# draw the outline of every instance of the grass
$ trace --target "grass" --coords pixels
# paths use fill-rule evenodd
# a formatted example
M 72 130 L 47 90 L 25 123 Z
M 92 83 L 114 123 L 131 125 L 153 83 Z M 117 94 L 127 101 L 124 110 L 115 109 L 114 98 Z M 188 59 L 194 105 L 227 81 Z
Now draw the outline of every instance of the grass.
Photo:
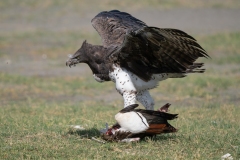
M 234 33 L 218 34 L 207 37 L 199 37 L 199 41 L 203 42 L 202 43 L 202 44 L 206 50 L 212 53 L 211 55 L 214 60 L 214 63 L 221 64 L 219 65 L 234 64 L 239 64 L 240 60 L 239 59 L 240 54 L 240 50 L 238 42 L 240 38 L 240 33 L 238 32 L 236 33 Z
M 235 157 L 239 157 L 240 152 L 239 147 L 239 118 L 240 111 L 238 106 L 230 105 L 222 105 L 210 106 L 214 105 L 208 102 L 200 107 L 181 107 L 176 105 L 171 108 L 171 113 L 180 113 L 179 118 L 171 123 L 179 129 L 179 132 L 175 134 L 159 135 L 154 139 L 146 139 L 140 143 L 124 144 L 110 143 L 104 144 L 100 144 L 90 139 L 92 136 L 99 137 L 99 133 L 97 129 L 102 128 L 106 122 L 114 123 L 113 115 L 121 108 L 107 105 L 100 105 L 95 102 L 87 105 L 85 104 L 73 105 L 65 103 L 51 103 L 37 102 L 29 100 L 28 102 L 9 105 L 1 107 L 1 154 L 0 152 L 1 159 L 15 159 L 16 157 L 24 159 L 36 159 L 40 158 L 49 159 L 104 159 L 122 158 L 125 159 L 140 159 L 143 155 L 143 159 L 219 159 L 220 156 L 226 153 L 230 153 Z M 87 129 L 83 131 L 69 132 L 69 124 L 80 124 Z
M 121 95 L 116 94 L 113 83 L 99 83 L 94 80 L 89 69 L 84 65 L 78 65 L 74 68 L 69 69 L 64 65 L 68 53 L 72 53 L 80 47 L 83 39 L 88 39 L 92 43 L 97 44 L 102 43 L 97 33 L 87 27 L 82 30 L 77 29 L 53 28 L 48 26 L 53 21 L 61 23 L 66 12 L 70 10 L 84 17 L 91 4 L 83 1 L 73 1 L 69 3 L 59 0 L 35 2 L 10 0 L 0 2 L 0 18 L 7 27 L 0 30 L 0 141 L 0 159 L 192 159 L 219 159 L 223 154 L 230 153 L 234 159 L 240 159 L 240 132 L 239 119 L 240 111 L 240 71 L 239 58 L 240 48 L 239 44 L 240 38 L 240 32 L 219 33 L 212 35 L 194 36 L 210 55 L 212 59 L 201 59 L 206 65 L 206 72 L 202 74 L 193 74 L 181 79 L 169 79 L 160 83 L 158 88 L 151 91 L 156 103 L 157 108 L 168 102 L 172 104 L 170 112 L 179 114 L 179 119 L 169 122 L 180 130 L 175 134 L 160 135 L 153 139 L 145 139 L 138 143 L 111 143 L 101 144 L 91 140 L 92 137 L 100 138 L 98 130 L 104 127 L 105 123 L 114 124 L 114 115 L 123 107 Z M 180 7 L 193 8 L 215 7 L 226 8 L 239 8 L 239 3 L 233 0 L 228 2 L 212 1 L 201 1 L 190 4 L 188 0 L 180 1 L 140 1 L 131 9 L 139 10 L 147 8 L 167 9 Z M 122 1 L 112 1 L 104 0 L 101 5 L 95 5 L 95 10 L 108 10 L 117 6 L 124 8 L 132 2 Z M 69 125 L 82 125 L 86 130 L 78 131 L 70 129 Z M 28 23 L 27 28 L 21 28 L 21 23 Z M 20 26 L 12 30 L 12 24 Z M 15 16 L 17 11 L 21 11 L 18 18 Z M 12 62 L 6 65 L 7 60 Z M 22 22 L 18 22 L 19 16 Z M 46 26 L 40 24 L 46 22 Z M 46 21 L 44 17 L 49 17 Z

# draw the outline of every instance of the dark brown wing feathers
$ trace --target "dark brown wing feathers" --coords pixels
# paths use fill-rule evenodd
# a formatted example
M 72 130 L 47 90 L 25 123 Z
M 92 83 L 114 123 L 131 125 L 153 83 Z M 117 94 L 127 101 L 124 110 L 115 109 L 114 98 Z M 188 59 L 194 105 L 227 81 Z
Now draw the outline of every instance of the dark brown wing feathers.
M 92 19 L 92 24 L 102 38 L 103 47 L 109 48 L 105 58 L 113 63 L 117 63 L 133 72 L 141 78 L 146 81 L 150 80 L 152 74 L 169 73 L 180 73 L 184 74 L 189 73 L 200 73 L 204 72 L 204 69 L 200 69 L 203 65 L 203 63 L 193 63 L 200 57 L 209 57 L 206 52 L 197 42 L 194 38 L 181 30 L 165 28 L 148 27 L 145 23 L 127 13 L 115 10 L 107 12 L 102 12 Z M 146 72 L 137 72 L 140 70 Z
M 102 39 L 103 46 L 107 48 L 111 46 L 120 46 L 123 42 L 125 36 L 128 31 L 132 30 L 136 30 L 146 25 L 145 23 L 138 19 L 125 12 L 121 12 L 117 10 L 114 10 L 110 11 L 105 11 L 100 13 L 93 18 L 91 22 L 93 26 L 97 31 L 101 37 Z
M 118 58 L 124 60 L 129 59 L 133 59 L 137 56 L 144 63 L 149 67 L 153 67 L 160 68 L 166 67 L 171 68 L 173 73 L 184 73 L 193 66 L 197 58 L 202 57 L 206 57 L 208 56 L 199 44 L 190 36 L 183 32 L 181 32 L 181 36 L 174 36 L 174 31 L 179 31 L 175 29 L 171 30 L 172 29 L 163 29 L 152 27 L 145 27 L 140 30 L 135 32 L 130 36 L 126 35 L 125 40 L 126 42 L 123 43 L 120 49 L 113 54 L 120 54 Z M 112 55 L 109 57 L 113 57 L 117 55 Z
M 136 112 L 140 112 L 146 119 L 149 125 L 149 127 L 145 132 L 146 134 L 150 134 L 155 135 L 153 134 L 168 133 L 175 132 L 178 130 L 172 126 L 168 123 L 168 120 L 172 120 L 178 117 L 178 114 L 172 114 L 164 112 L 158 111 L 146 110 L 138 109 L 133 110 Z M 164 106 L 168 105 L 168 107 L 171 106 L 167 104 Z
M 154 117 L 158 118 L 160 117 L 165 120 L 172 120 L 178 117 L 178 114 L 172 114 L 164 112 L 150 110 L 136 109 L 133 111 L 138 112 L 139 112 L 149 121 L 152 119 L 156 118 Z M 150 123 L 152 122 L 147 122 Z

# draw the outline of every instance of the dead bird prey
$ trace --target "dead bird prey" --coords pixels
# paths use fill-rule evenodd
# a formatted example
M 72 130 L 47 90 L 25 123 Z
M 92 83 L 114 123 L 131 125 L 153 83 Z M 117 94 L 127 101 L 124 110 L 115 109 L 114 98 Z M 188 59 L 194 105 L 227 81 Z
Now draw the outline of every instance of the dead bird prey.
M 84 41 L 81 47 L 65 64 L 70 67 L 79 63 L 87 63 L 91 69 L 94 77 L 98 82 L 113 81 L 116 85 L 116 90 L 123 96 L 124 102 L 124 108 L 139 101 L 147 110 L 154 110 L 154 101 L 150 95 L 148 90 L 155 88 L 158 84 L 158 82 L 169 78 L 180 78 L 184 77 L 189 73 L 203 73 L 205 69 L 200 69 L 203 65 L 203 63 L 194 63 L 200 57 L 209 57 L 204 49 L 199 45 L 195 39 L 183 31 L 175 29 L 150 27 L 140 20 L 135 18 L 127 13 L 116 10 L 104 11 L 95 16 L 91 21 L 93 26 L 97 31 L 101 37 L 103 45 L 92 45 Z
M 176 118 L 177 118 L 178 114 L 172 114 L 166 113 L 170 104 L 167 104 L 162 107 L 157 111 L 138 109 L 134 109 L 139 106 L 137 105 L 139 104 L 134 104 L 125 108 L 120 111 L 115 116 L 117 123 L 110 128 L 109 129 L 107 125 L 105 129 L 101 130 L 103 139 L 109 141 L 115 141 L 119 142 L 121 141 L 126 142 L 133 141 L 137 141 L 141 138 L 148 136 L 152 136 L 163 133 L 170 133 L 178 131 L 172 126 L 168 123 L 168 120 L 172 120 Z

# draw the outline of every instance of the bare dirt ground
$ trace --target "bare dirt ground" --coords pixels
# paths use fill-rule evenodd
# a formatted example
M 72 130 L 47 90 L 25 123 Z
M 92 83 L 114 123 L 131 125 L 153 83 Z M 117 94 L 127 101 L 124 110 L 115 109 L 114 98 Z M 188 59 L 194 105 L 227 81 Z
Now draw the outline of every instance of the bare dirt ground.
M 163 28 L 175 28 L 183 30 L 194 35 L 205 35 L 225 32 L 240 31 L 240 20 L 239 22 L 240 13 L 240 9 L 214 8 L 201 8 L 197 9 L 181 8 L 177 8 L 173 9 L 163 10 L 141 9 L 129 13 L 145 22 L 150 26 L 155 26 Z M 34 31 L 63 32 L 72 30 L 77 31 L 96 32 L 91 25 L 91 20 L 98 12 L 93 12 L 89 11 L 82 14 L 75 12 L 64 12 L 64 14 L 57 14 L 59 10 L 54 10 L 49 13 L 42 13 L 38 10 L 27 10 L 19 8 L 12 8 L 7 11 L 4 11 L 2 16 L 0 28 L 0 34 L 5 35 L 10 35 L 20 33 L 26 33 Z M 32 57 L 27 54 L 22 54 L 18 53 L 18 49 L 13 46 L 4 50 L 9 52 L 9 54 L 3 54 L 0 58 L 0 71 L 3 72 L 13 74 L 18 74 L 26 76 L 48 76 L 52 77 L 59 76 L 78 76 L 82 75 L 91 76 L 91 72 L 87 65 L 78 65 L 77 67 L 70 69 L 65 66 L 65 61 L 69 52 L 54 59 L 48 58 L 48 53 L 44 53 L 38 57 Z M 108 102 L 121 98 L 114 89 L 108 94 L 100 95 L 93 97 L 99 100 L 103 99 Z M 79 45 L 72 49 L 72 53 L 76 51 L 86 37 L 79 37 Z M 89 99 L 86 97 L 81 97 L 77 96 L 71 98 L 80 100 Z M 32 51 L 36 46 L 32 46 L 32 48 L 28 50 L 26 48 L 26 53 Z M 49 44 L 42 42 L 41 47 L 47 46 Z M 21 46 L 21 41 L 18 42 Z M 110 97 L 117 97 L 115 98 L 108 98 Z

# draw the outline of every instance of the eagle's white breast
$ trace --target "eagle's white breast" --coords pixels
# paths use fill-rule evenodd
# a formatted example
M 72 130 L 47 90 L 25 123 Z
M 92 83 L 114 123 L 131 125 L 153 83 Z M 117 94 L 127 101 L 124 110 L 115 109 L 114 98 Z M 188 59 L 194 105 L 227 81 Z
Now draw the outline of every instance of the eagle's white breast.
M 114 68 L 113 72 L 110 72 L 109 75 L 110 79 L 114 82 L 116 83 L 116 89 L 121 93 L 125 92 L 126 91 L 139 91 L 148 90 L 156 87 L 157 86 L 159 81 L 164 80 L 168 78 L 168 74 L 165 73 L 161 74 L 154 74 L 151 79 L 152 80 L 147 81 L 147 82 L 143 80 L 136 75 L 129 71 L 124 68 L 114 65 L 113 68 Z

